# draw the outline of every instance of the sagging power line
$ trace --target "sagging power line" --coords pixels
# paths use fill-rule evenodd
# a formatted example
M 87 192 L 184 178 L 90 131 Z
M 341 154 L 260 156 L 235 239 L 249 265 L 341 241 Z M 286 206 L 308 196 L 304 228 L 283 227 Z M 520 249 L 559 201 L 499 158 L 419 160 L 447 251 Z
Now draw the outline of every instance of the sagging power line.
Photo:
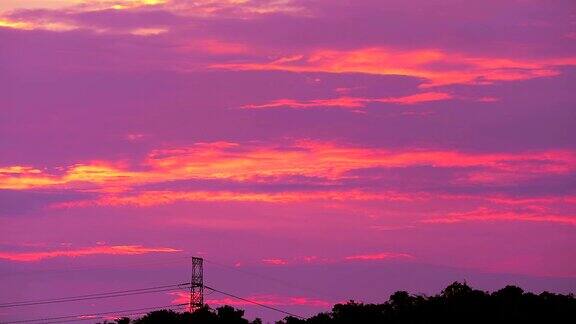
M 159 306 L 141 308 L 122 310 L 111 311 L 94 313 L 86 314 L 68 315 L 55 317 L 50 317 L 37 319 L 17 320 L 18 321 L 1 322 L 1 324 L 31 323 L 36 322 L 42 322 L 60 320 L 69 319 L 73 318 L 76 320 L 85 320 L 94 319 L 93 317 L 96 317 L 104 315 L 114 315 L 127 316 L 132 314 L 121 314 L 128 312 L 145 311 L 161 309 L 174 308 L 181 308 L 188 305 L 188 303 L 184 303 L 182 304 L 178 304 Z M 91 317 L 93 318 L 87 318 Z
M 236 295 L 219 290 L 208 286 L 205 286 L 205 288 L 224 295 L 244 301 L 258 306 L 272 310 L 291 316 L 303 319 L 305 317 L 298 315 L 294 314 L 290 312 L 277 308 L 257 302 L 246 298 L 240 297 Z
M 176 284 L 151 287 L 127 290 L 120 290 L 108 292 L 73 296 L 47 299 L 12 302 L 0 304 L 0 308 L 27 306 L 47 304 L 69 302 L 86 300 L 107 298 L 127 296 L 142 294 L 161 292 L 178 290 L 180 288 L 184 288 L 190 285 L 190 283 L 179 283 L 181 284 Z
M 203 265 L 204 259 L 199 257 L 192 257 L 192 271 L 190 297 L 190 310 L 196 309 L 203 306 L 203 292 L 205 288 L 218 293 L 262 307 L 282 313 L 291 316 L 299 318 L 303 318 L 303 317 L 281 309 L 267 305 L 245 298 L 233 294 L 211 287 L 205 285 L 203 281 Z
M 118 297 L 161 292 L 174 291 L 189 287 L 190 291 L 189 303 L 183 304 L 176 304 L 157 307 L 140 308 L 128 310 L 112 311 L 88 314 L 72 315 L 66 315 L 55 317 L 22 320 L 0 323 L 0 324 L 19 323 L 32 323 L 36 322 L 49 323 L 59 323 L 95 319 L 92 317 L 110 314 L 117 314 L 123 316 L 139 315 L 142 313 L 132 314 L 118 314 L 127 312 L 157 309 L 169 309 L 177 307 L 180 308 L 187 306 L 191 312 L 192 312 L 204 306 L 204 289 L 231 297 L 251 304 L 298 318 L 304 318 L 304 317 L 276 307 L 271 306 L 218 289 L 205 285 L 204 281 L 203 266 L 204 258 L 192 257 L 192 273 L 190 282 L 168 285 L 164 285 L 126 290 L 121 290 L 64 297 L 1 303 L 0 308 L 20 307 L 59 303 Z

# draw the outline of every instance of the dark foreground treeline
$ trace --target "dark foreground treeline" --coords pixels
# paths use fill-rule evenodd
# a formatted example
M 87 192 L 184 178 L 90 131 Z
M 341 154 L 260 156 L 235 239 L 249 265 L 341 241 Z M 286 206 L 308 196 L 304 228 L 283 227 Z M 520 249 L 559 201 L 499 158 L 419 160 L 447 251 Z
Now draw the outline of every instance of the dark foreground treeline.
M 576 299 L 573 294 L 564 295 L 545 292 L 540 294 L 526 293 L 519 287 L 509 286 L 491 293 L 473 289 L 465 283 L 455 282 L 443 290 L 440 294 L 432 296 L 412 295 L 404 291 L 399 291 L 390 296 L 390 300 L 382 304 L 365 304 L 352 301 L 344 304 L 336 304 L 330 312 L 320 313 L 307 319 L 288 317 L 276 324 L 386 323 L 419 324 L 432 323 L 576 323 Z M 119 323 L 135 323 L 139 324 L 156 323 L 195 323 L 218 324 L 222 323 L 255 324 L 263 323 L 258 319 L 251 322 L 244 318 L 244 311 L 225 306 L 215 310 L 205 307 L 193 313 L 179 313 L 164 310 L 152 312 L 137 320 L 131 322 L 127 319 L 118 320 Z

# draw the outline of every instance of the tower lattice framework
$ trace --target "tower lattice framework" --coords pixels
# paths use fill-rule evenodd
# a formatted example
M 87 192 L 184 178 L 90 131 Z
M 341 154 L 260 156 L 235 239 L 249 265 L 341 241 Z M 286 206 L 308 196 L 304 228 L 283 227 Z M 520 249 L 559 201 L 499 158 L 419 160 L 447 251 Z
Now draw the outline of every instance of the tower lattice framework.
M 190 291 L 190 311 L 193 312 L 204 305 L 204 299 L 203 268 L 203 258 L 197 257 L 192 257 L 192 271 Z

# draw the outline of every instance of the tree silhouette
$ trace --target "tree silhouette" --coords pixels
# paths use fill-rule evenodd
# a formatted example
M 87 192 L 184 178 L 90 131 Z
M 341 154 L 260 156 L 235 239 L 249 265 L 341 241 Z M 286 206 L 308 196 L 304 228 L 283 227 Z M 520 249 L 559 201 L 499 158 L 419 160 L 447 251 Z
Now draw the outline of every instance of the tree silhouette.
M 524 291 L 518 287 L 509 285 L 490 294 L 470 287 L 467 283 L 454 282 L 445 288 L 440 294 L 432 296 L 412 295 L 405 291 L 398 291 L 391 295 L 388 301 L 380 304 L 367 304 L 354 301 L 334 305 L 330 312 L 323 312 L 305 319 L 289 316 L 276 324 L 372 324 L 406 324 L 515 323 L 529 324 L 536 323 L 576 323 L 576 300 L 573 294 L 564 295 L 545 292 L 538 295 Z M 251 322 L 244 318 L 244 311 L 230 306 L 224 306 L 214 309 L 205 306 L 192 313 L 187 312 L 179 313 L 169 310 L 162 310 L 151 312 L 137 320 L 131 321 L 127 318 L 117 319 L 115 323 L 122 324 L 134 323 L 139 324 L 159 323 L 228 324 L 263 324 L 259 318 Z

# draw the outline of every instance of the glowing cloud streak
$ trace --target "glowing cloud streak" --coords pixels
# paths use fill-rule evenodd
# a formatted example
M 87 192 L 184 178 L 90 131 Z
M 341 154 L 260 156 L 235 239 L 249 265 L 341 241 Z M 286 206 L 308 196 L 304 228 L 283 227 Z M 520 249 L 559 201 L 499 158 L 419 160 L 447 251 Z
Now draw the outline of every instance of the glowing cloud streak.
M 499 81 L 514 81 L 545 77 L 555 76 L 560 73 L 555 66 L 567 65 L 576 66 L 576 57 L 534 60 L 493 57 L 476 57 L 434 49 L 404 50 L 376 47 L 348 51 L 322 50 L 315 51 L 306 55 L 299 55 L 283 57 L 271 62 L 259 63 L 233 63 L 213 64 L 213 68 L 236 70 L 271 70 L 295 72 L 358 73 L 381 75 L 399 75 L 420 78 L 426 81 L 421 87 L 439 86 L 453 84 L 488 84 Z M 444 66 L 443 68 L 432 68 L 433 65 Z
M 289 99 L 281 99 L 270 102 L 271 103 L 245 105 L 241 108 L 248 109 L 290 108 L 301 109 L 333 107 L 351 109 L 363 108 L 370 103 L 388 103 L 404 105 L 411 105 L 428 102 L 437 101 L 448 100 L 453 98 L 453 96 L 447 93 L 437 92 L 426 92 L 413 95 L 400 97 L 376 98 L 346 97 L 342 97 L 330 99 L 319 99 L 304 101 L 300 101 Z
M 288 263 L 288 261 L 283 259 L 275 258 L 273 259 L 264 259 L 261 261 L 265 264 L 278 266 L 281 265 L 287 265 Z
M 472 176 L 461 180 L 470 183 L 482 182 L 487 174 L 495 173 L 506 180 L 545 174 L 568 174 L 576 169 L 576 153 L 569 151 L 556 151 L 521 153 L 467 153 L 456 151 L 415 150 L 393 151 L 380 148 L 367 148 L 339 145 L 332 143 L 309 141 L 298 141 L 285 148 L 260 144 L 251 144 L 243 145 L 227 142 L 201 143 L 186 147 L 152 151 L 140 165 L 146 166 L 143 171 L 133 171 L 125 164 L 109 162 L 94 162 L 90 164 L 79 164 L 68 167 L 63 175 L 47 174 L 29 166 L 11 166 L 2 169 L 11 172 L 0 172 L 0 189 L 19 190 L 37 188 L 63 187 L 67 188 L 112 190 L 116 188 L 125 188 L 140 184 L 192 179 L 224 179 L 237 181 L 260 180 L 271 177 L 308 176 L 335 180 L 349 177 L 348 172 L 359 169 L 370 168 L 387 168 L 417 166 L 428 166 L 454 168 L 476 167 L 485 169 L 479 179 Z
M 60 257 L 67 257 L 72 258 L 96 255 L 137 255 L 151 253 L 169 253 L 180 252 L 181 250 L 170 248 L 149 248 L 138 245 L 119 245 L 115 246 L 99 246 L 76 249 L 64 250 L 57 250 L 38 252 L 0 252 L 0 259 L 21 262 L 31 262 Z
M 392 259 L 405 258 L 413 258 L 413 256 L 409 254 L 402 253 L 398 253 L 382 252 L 384 253 L 368 254 L 357 255 L 349 256 L 345 257 L 345 260 L 350 261 L 372 261 Z
M 99 206 L 129 206 L 144 207 L 169 204 L 180 202 L 234 202 L 279 203 L 290 203 L 312 201 L 368 201 L 372 200 L 385 201 L 413 201 L 425 199 L 425 195 L 421 194 L 417 195 L 404 194 L 391 192 L 373 193 L 365 192 L 357 190 L 350 190 L 348 191 L 335 191 L 329 192 L 325 191 L 301 192 L 260 193 L 221 191 L 149 191 L 134 195 L 106 195 L 95 200 L 88 200 L 65 202 L 52 205 L 52 207 L 59 208 L 69 208 Z
M 534 214 L 499 211 L 495 210 L 489 210 L 484 208 L 475 211 L 463 213 L 451 213 L 444 217 L 439 217 L 423 220 L 422 223 L 435 224 L 449 224 L 465 222 L 493 222 L 510 221 L 533 222 L 545 222 L 576 226 L 576 216 L 570 215 L 538 214 Z

